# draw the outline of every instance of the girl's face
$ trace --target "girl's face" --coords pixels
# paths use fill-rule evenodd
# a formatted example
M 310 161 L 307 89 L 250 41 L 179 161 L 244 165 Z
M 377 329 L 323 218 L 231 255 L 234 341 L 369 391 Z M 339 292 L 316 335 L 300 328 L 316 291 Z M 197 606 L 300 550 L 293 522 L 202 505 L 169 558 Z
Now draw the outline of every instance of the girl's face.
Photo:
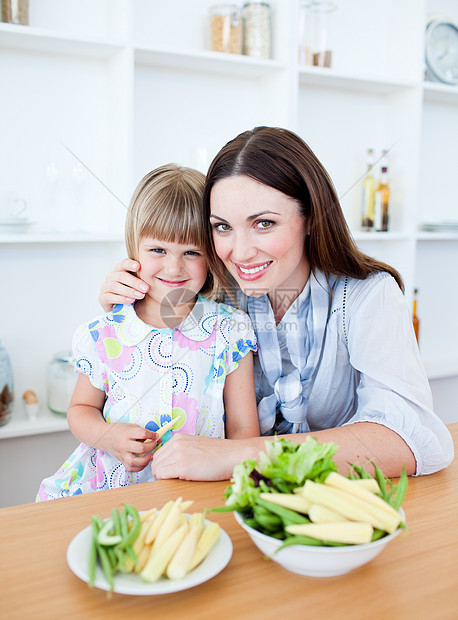
M 272 302 L 273 292 L 277 301 L 283 296 L 292 302 L 302 290 L 307 281 L 310 269 L 304 248 L 306 226 L 296 201 L 275 189 L 264 185 L 246 176 L 234 176 L 217 181 L 211 191 L 211 214 L 210 218 L 216 252 L 244 292 L 249 296 L 258 297 L 267 293 Z
M 203 287 L 207 277 L 207 261 L 204 251 L 200 248 L 192 244 L 184 244 L 163 241 L 150 237 L 142 237 L 139 242 L 138 255 L 138 260 L 141 266 L 139 274 L 142 279 L 149 284 L 150 288 L 146 299 L 160 306 L 173 306 L 177 314 L 180 314 L 179 307 L 189 305 Z

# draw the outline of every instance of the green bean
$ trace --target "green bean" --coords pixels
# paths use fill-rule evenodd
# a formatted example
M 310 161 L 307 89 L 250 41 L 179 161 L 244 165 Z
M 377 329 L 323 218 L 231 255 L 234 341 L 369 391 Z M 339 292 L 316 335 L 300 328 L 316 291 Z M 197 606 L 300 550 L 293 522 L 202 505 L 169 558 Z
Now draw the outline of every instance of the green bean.
M 122 533 L 126 532 L 122 540 L 119 544 L 119 548 L 124 549 L 132 544 L 137 538 L 141 528 L 141 522 L 139 514 L 137 510 L 131 505 L 125 505 L 125 506 L 121 514 L 121 529 Z M 128 523 L 128 516 L 132 517 L 132 526 L 129 532 Z
M 110 587 L 110 591 L 113 591 L 114 583 L 113 576 L 113 572 L 109 557 L 108 556 L 107 550 L 104 546 L 97 543 L 97 549 L 100 561 L 104 575 Z
M 258 498 L 257 500 L 257 504 L 267 509 L 280 517 L 285 527 L 286 525 L 295 524 L 309 523 L 310 521 L 304 516 L 294 511 L 289 509 Z
M 89 556 L 88 561 L 88 570 L 89 578 L 88 582 L 90 587 L 93 587 L 95 581 L 95 577 L 97 561 L 97 539 L 98 533 L 100 529 L 99 524 L 97 520 L 91 517 L 92 533 Z
M 351 466 L 354 470 L 360 477 L 361 478 L 367 478 L 365 479 L 372 478 L 372 477 L 365 469 L 357 464 L 352 464 Z
M 288 537 L 281 546 L 277 549 L 275 553 L 286 547 L 293 545 L 298 545 L 319 546 L 323 546 L 323 542 L 321 540 L 310 537 L 303 535 L 294 535 Z
M 380 469 L 374 464 L 375 477 L 377 481 L 381 491 L 383 499 L 384 498 L 385 498 L 387 492 L 386 485 L 386 479 L 384 475 Z
M 105 546 L 110 563 L 113 569 L 113 571 L 115 571 L 118 564 L 118 559 L 114 550 L 114 546 Z
M 375 528 L 373 531 L 373 536 L 372 534 L 371 542 L 373 542 L 385 536 L 387 532 L 381 529 Z
M 127 545 L 125 549 L 125 550 L 130 557 L 134 563 L 137 563 L 138 559 L 137 555 L 131 545 Z
M 405 468 L 403 468 L 399 481 L 398 485 L 396 487 L 396 493 L 394 498 L 390 504 L 397 510 L 399 510 L 405 496 L 407 490 L 408 484 L 408 478 L 405 471 Z
M 115 507 L 112 511 L 113 531 L 114 535 L 121 535 L 121 525 L 120 516 L 118 511 Z

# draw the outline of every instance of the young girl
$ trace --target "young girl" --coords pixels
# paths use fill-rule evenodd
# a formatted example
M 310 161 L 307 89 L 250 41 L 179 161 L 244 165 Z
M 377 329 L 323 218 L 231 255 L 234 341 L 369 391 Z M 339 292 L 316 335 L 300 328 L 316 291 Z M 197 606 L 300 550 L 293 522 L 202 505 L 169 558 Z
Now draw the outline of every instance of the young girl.
M 208 266 L 201 199 L 205 180 L 202 173 L 170 163 L 155 170 L 145 176 L 135 190 L 126 219 L 126 243 L 129 255 L 141 265 L 141 277 L 149 286 L 148 294 L 134 305 L 116 305 L 112 311 L 80 327 L 75 334 L 73 342 L 75 370 L 80 373 L 67 415 L 70 430 L 82 443 L 56 473 L 42 481 L 36 501 L 56 498 L 154 480 L 150 465 L 158 438 L 154 431 L 173 419 L 178 420 L 162 439 L 163 443 L 176 432 L 238 439 L 260 436 L 254 388 L 252 352 L 256 350 L 255 339 L 249 318 L 241 311 L 216 301 L 220 288 Z

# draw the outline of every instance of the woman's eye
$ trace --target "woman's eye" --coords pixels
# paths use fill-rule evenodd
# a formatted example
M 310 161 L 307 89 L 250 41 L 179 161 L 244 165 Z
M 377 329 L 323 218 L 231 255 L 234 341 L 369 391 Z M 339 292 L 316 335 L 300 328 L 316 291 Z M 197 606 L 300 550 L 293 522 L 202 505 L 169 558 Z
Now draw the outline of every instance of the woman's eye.
M 260 220 L 255 223 L 256 227 L 260 229 L 268 229 L 272 227 L 275 223 L 273 221 L 267 220 Z
M 215 230 L 217 232 L 227 232 L 229 229 L 230 231 L 230 226 L 228 224 L 224 223 L 218 223 L 213 225 L 213 230 Z

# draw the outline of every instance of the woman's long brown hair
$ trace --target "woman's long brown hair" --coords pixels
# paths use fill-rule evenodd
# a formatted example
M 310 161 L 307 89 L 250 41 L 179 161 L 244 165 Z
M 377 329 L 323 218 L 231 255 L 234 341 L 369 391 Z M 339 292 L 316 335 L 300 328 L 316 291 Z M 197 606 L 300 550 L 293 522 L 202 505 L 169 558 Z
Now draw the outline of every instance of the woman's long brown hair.
M 210 222 L 210 200 L 212 188 L 217 181 L 231 176 L 246 175 L 267 186 L 271 187 L 296 200 L 299 204 L 309 232 L 305 239 L 306 254 L 312 271 L 319 269 L 326 275 L 349 276 L 361 280 L 376 272 L 389 272 L 404 292 L 402 277 L 394 268 L 361 252 L 352 238 L 333 184 L 326 170 L 305 142 L 297 135 L 289 130 L 271 127 L 257 127 L 241 134 L 224 146 L 215 157 L 208 171 L 203 196 L 204 217 L 213 253 L 211 260 L 223 285 L 228 285 L 227 273 L 215 253 Z

